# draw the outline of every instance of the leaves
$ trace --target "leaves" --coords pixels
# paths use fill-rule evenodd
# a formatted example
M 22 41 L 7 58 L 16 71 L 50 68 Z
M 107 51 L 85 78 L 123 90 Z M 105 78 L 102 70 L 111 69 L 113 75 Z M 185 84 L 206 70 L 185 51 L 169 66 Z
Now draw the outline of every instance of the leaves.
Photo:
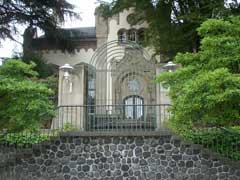
M 11 63 L 5 63 L 4 66 L 0 66 L 0 75 L 6 76 L 9 77 L 13 77 L 17 79 L 22 79 L 28 77 L 35 77 L 39 74 L 38 73 L 32 70 L 35 66 L 36 65 L 32 62 L 29 64 L 22 63 L 20 60 L 11 60 Z
M 47 141 L 49 140 L 49 136 L 44 134 L 40 134 L 40 131 L 39 133 L 35 132 L 27 131 L 22 131 L 24 132 L 16 133 L 9 133 L 2 138 L 2 141 L 6 142 L 10 144 L 21 146 L 26 146 L 41 143 L 39 142 Z
M 19 60 L 8 60 L 0 69 L 0 125 L 0 129 L 7 129 L 11 131 L 21 131 L 27 129 L 38 128 L 44 116 L 52 116 L 54 115 L 52 102 L 49 100 L 49 96 L 53 94 L 53 92 L 43 84 L 39 82 L 36 78 L 37 73 L 32 70 L 35 64 L 26 64 Z
M 72 17 L 80 17 L 73 10 L 74 6 L 65 0 L 43 0 L 45 1 L 35 0 L 28 1 L 22 0 L 2 0 L 0 4 L 0 39 L 11 38 L 9 39 L 15 40 L 14 37 L 18 32 L 18 28 L 17 28 L 16 24 L 24 25 L 32 27 L 37 27 L 45 31 L 54 30 L 59 24 L 59 23 L 63 22 L 65 18 L 69 16 Z
M 199 34 L 203 37 L 201 44 L 200 51 L 197 53 L 180 53 L 176 56 L 175 61 L 183 66 L 175 72 L 162 74 L 158 76 L 156 80 L 171 88 L 169 93 L 172 99 L 173 105 L 172 109 L 174 116 L 171 120 L 180 125 L 181 123 L 206 126 L 228 126 L 234 124 L 239 124 L 240 120 L 240 77 L 239 75 L 240 71 L 239 67 L 240 61 L 239 57 L 240 47 L 239 29 L 240 17 L 232 17 L 227 20 L 212 19 L 205 22 L 202 25 L 198 30 Z
M 189 52 L 198 51 L 200 38 L 197 33 L 196 28 L 200 27 L 200 24 L 209 18 L 224 18 L 233 14 L 239 14 L 239 1 L 229 2 L 222 0 L 187 0 L 146 0 L 112 0 L 111 3 L 102 2 L 98 10 L 104 17 L 110 17 L 124 10 L 130 8 L 134 9 L 134 18 L 132 18 L 131 25 L 134 25 L 145 20 L 148 23 L 149 27 L 147 31 L 147 45 L 154 48 L 157 54 L 161 54 L 166 58 L 165 61 L 167 61 L 175 56 L 177 52 Z M 223 31 L 229 28 L 223 24 L 219 23 L 214 26 L 214 32 L 211 33 L 220 33 L 219 28 Z M 204 33 L 209 35 L 209 33 L 203 29 L 200 29 L 201 35 L 204 36 Z M 207 30 L 211 32 L 211 29 Z M 222 28 L 223 25 L 225 29 Z

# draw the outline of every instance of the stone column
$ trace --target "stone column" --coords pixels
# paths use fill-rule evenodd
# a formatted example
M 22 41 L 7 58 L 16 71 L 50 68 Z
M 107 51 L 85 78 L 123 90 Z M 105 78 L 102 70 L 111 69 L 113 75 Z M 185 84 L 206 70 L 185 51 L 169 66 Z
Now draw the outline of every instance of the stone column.
M 157 129 L 160 129 L 163 125 L 164 121 L 166 121 L 169 117 L 168 106 L 162 106 L 164 105 L 169 105 L 171 104 L 171 100 L 169 96 L 168 97 L 169 89 L 164 88 L 161 84 L 162 83 L 158 83 L 156 88 L 157 92 L 157 104 L 158 104 L 162 105 L 159 107 L 157 107 Z M 163 65 L 162 65 L 156 69 L 156 74 L 158 75 L 166 70 L 163 69 Z
M 68 124 L 69 126 L 70 124 L 72 128 L 80 130 L 84 130 L 85 114 L 84 99 L 85 101 L 85 83 L 86 85 L 84 78 L 84 65 L 79 65 L 75 67 L 74 66 L 74 70 L 71 74 L 71 77 L 68 79 L 64 79 L 63 74 L 64 74 L 61 70 L 59 73 L 59 93 L 58 98 L 59 102 L 58 103 L 59 108 L 57 112 L 57 116 L 53 121 L 52 129 L 61 129 Z

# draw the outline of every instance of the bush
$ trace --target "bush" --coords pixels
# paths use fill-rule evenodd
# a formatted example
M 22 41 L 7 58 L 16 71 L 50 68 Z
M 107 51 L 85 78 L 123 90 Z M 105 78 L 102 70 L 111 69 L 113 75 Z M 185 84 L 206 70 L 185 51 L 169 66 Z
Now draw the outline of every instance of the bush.
M 173 131 L 183 137 L 184 139 L 192 141 L 195 144 L 199 144 L 203 146 L 205 148 L 207 148 L 213 151 L 221 154 L 224 156 L 234 160 L 240 160 L 240 131 L 239 127 L 226 128 L 222 129 L 218 128 L 192 128 L 192 126 L 183 125 L 175 124 L 172 122 L 170 122 L 169 125 Z
M 54 117 L 54 107 L 52 101 L 48 98 L 54 93 L 44 84 L 39 82 L 37 78 L 37 72 L 33 71 L 35 64 L 28 64 L 24 63 L 20 60 L 8 60 L 0 68 L 0 126 L 0 130 L 6 129 L 10 132 L 20 132 L 26 130 L 38 129 L 43 120 L 46 116 L 50 117 Z
M 1 141 L 7 143 L 12 144 L 10 145 L 15 145 L 19 146 L 26 147 L 30 145 L 41 143 L 41 142 L 49 140 L 51 138 L 47 135 L 35 132 L 25 131 L 22 132 L 16 133 L 9 133 L 3 136 L 2 135 Z
M 196 53 L 180 53 L 175 57 L 175 62 L 180 64 L 183 67 L 174 72 L 161 74 L 157 78 L 157 82 L 161 82 L 165 86 L 170 87 L 170 96 L 172 100 L 172 105 L 171 110 L 173 115 L 169 123 L 171 128 L 178 134 L 189 140 L 204 146 L 233 159 L 240 160 L 240 140 L 239 127 L 235 127 L 240 124 L 240 58 L 239 54 L 240 50 L 240 17 L 231 17 L 227 20 L 217 19 L 212 19 L 204 22 L 198 30 L 200 36 L 202 37 L 200 50 Z M 224 131 L 222 127 L 227 127 Z M 228 128 L 233 126 L 234 128 Z
M 176 72 L 160 74 L 157 78 L 157 82 L 161 82 L 165 86 L 170 86 L 170 94 L 172 101 L 172 106 L 171 110 L 174 115 L 171 120 L 179 124 L 190 124 L 194 126 L 230 126 L 239 124 L 240 120 L 240 58 L 239 54 L 240 50 L 240 17 L 232 17 L 228 20 L 214 19 L 204 22 L 198 30 L 199 34 L 202 38 L 200 51 L 196 53 L 192 53 L 178 54 L 175 59 L 176 63 L 182 64 L 182 68 L 178 69 Z

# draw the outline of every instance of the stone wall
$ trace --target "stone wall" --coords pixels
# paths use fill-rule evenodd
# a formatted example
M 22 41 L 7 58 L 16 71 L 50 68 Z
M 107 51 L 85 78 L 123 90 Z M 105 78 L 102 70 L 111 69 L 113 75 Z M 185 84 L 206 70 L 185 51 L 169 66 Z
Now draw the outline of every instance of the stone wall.
M 110 137 L 104 136 L 101 137 L 97 135 L 93 136 L 64 136 L 54 139 L 50 142 L 35 146 L 29 151 L 19 149 L 16 153 L 16 159 L 14 165 L 10 163 L 10 170 L 13 173 L 7 173 L 6 168 L 0 167 L 0 180 L 83 180 L 156 180 L 163 179 L 170 180 L 174 179 L 179 180 L 215 180 L 219 179 L 232 180 L 240 180 L 240 171 L 239 166 L 235 167 L 228 162 L 221 159 L 215 155 L 210 155 L 210 153 L 198 146 L 187 143 L 182 141 L 178 138 L 169 134 L 160 135 L 144 136 L 128 136 L 126 135 Z M 0 152 L 3 156 L 3 151 Z

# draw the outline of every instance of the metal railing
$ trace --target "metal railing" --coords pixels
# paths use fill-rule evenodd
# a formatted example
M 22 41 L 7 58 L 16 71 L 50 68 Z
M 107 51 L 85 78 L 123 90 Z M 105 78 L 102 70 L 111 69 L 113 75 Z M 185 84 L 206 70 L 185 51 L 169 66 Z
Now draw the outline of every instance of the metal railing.
M 170 115 L 169 109 L 170 105 L 166 104 L 154 105 L 142 105 L 88 105 L 66 106 L 59 106 L 57 110 L 57 117 L 53 120 L 51 130 L 67 131 L 65 130 L 72 131 L 126 131 L 130 130 L 133 131 L 153 131 L 160 127 L 165 120 L 169 119 Z
M 220 154 L 224 157 L 226 157 L 230 159 L 240 161 L 240 132 L 225 128 L 221 128 L 213 127 L 211 128 L 200 128 L 192 130 L 189 134 L 190 136 L 186 138 L 190 140 L 195 144 L 199 144 L 203 146 L 203 148 L 209 149 L 213 152 Z

